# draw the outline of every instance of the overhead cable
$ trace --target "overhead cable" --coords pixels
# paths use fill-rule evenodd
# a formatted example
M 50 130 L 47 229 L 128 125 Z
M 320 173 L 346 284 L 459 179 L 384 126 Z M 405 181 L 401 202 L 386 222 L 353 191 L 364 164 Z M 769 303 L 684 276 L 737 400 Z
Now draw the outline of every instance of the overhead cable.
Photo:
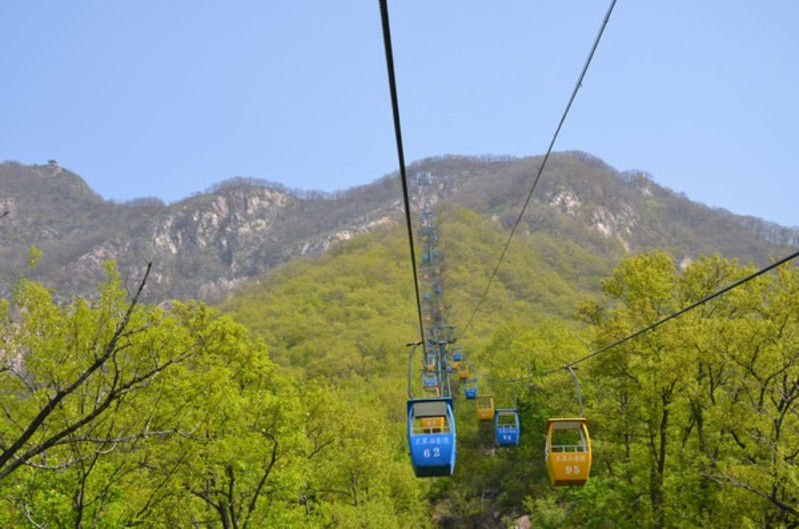
M 563 370 L 571 370 L 577 365 L 584 362 L 656 328 L 665 323 L 682 315 L 770 271 L 799 257 L 799 251 L 797 251 L 711 294 L 659 320 L 589 354 L 558 367 L 532 375 L 503 380 L 509 382 L 519 382 L 556 373 Z
M 554 373 L 558 371 L 571 368 L 579 364 L 635 338 L 658 327 L 663 324 L 688 312 L 734 289 L 798 257 L 799 257 L 799 251 L 792 254 L 769 265 L 691 304 L 623 338 L 601 348 L 587 355 L 562 366 L 542 373 L 542 376 Z
M 400 175 L 402 186 L 406 222 L 413 276 L 419 325 L 423 350 L 426 350 L 426 343 L 423 320 L 421 299 L 416 260 L 412 225 L 410 201 L 404 154 L 397 92 L 388 11 L 387 0 L 379 0 L 388 77 L 392 108 Z
M 611 0 L 610 4 L 581 72 L 567 105 L 557 126 L 545 155 L 540 165 L 530 190 L 519 214 L 511 230 L 508 238 L 484 290 L 464 328 L 463 335 L 467 333 L 478 311 L 485 300 L 494 279 L 509 247 L 511 241 L 524 215 L 550 156 L 562 127 L 585 77 L 613 10 L 616 0 Z

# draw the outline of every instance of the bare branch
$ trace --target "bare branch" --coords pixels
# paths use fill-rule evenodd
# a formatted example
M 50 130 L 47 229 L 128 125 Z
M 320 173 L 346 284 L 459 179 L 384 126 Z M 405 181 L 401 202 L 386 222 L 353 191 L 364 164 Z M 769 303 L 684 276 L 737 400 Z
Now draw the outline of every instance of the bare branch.
M 178 459 L 172 467 L 166 473 L 163 479 L 151 490 L 146 502 L 135 516 L 136 520 L 146 515 L 150 508 L 159 502 L 163 498 L 156 498 L 156 494 L 165 486 L 174 475 L 188 454 L 184 452 Z
M 142 381 L 146 380 L 170 366 L 187 358 L 191 353 L 186 353 L 181 356 L 170 360 L 130 380 L 113 391 L 109 392 L 100 404 L 78 421 L 50 437 L 46 440 L 28 450 L 25 454 L 10 463 L 0 461 L 7 466 L 0 471 L 0 481 L 33 456 L 37 455 L 54 446 L 73 433 L 99 416 L 119 398 L 132 390 L 137 389 Z M 4 457 L 11 450 L 3 453 Z
M 264 472 L 249 504 L 247 509 L 247 513 L 242 527 L 246 529 L 250 518 L 254 510 L 259 496 L 276 462 L 277 458 L 278 443 L 277 439 L 269 432 L 264 429 L 261 433 L 272 441 L 273 445 L 269 461 L 264 469 Z
M 718 476 L 710 474 L 706 474 L 706 477 L 718 483 L 722 484 L 727 483 L 741 489 L 752 493 L 765 499 L 781 510 L 789 513 L 794 516 L 799 516 L 799 509 L 786 503 L 781 501 L 775 497 L 757 489 L 746 483 L 742 482 L 723 472 Z
M 94 454 L 87 454 L 87 455 L 80 457 L 77 459 L 72 459 L 64 463 L 56 465 L 40 464 L 34 463 L 30 461 L 22 461 L 23 464 L 32 468 L 43 470 L 62 470 L 86 460 L 94 456 Z
M 24 500 L 25 517 L 35 528 L 40 529 L 46 529 L 48 526 L 37 523 L 33 518 L 28 505 L 27 496 Z
M 125 332 L 146 282 L 153 263 L 149 263 L 135 295 L 131 301 L 123 318 L 117 325 L 114 333 L 106 346 L 102 355 L 98 358 L 68 386 L 55 394 L 32 420 L 16 441 L 0 454 L 0 481 L 23 463 L 19 460 L 26 460 L 48 448 L 55 441 L 69 434 L 98 415 L 104 409 L 112 402 L 107 399 L 104 405 L 86 416 L 72 427 L 66 429 L 52 438 L 50 442 L 46 441 L 28 451 L 24 456 L 16 459 L 16 454 L 33 436 L 42 426 L 45 421 L 64 398 L 73 393 L 93 374 L 119 351 L 118 342 Z

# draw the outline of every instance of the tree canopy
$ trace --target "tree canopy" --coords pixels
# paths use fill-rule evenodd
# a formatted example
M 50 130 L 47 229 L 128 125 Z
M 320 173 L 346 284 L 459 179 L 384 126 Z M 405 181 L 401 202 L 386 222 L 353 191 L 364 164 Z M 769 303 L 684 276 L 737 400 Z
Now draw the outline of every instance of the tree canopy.
M 578 365 L 577 373 L 594 450 L 592 476 L 582 488 L 551 488 L 544 465 L 544 427 L 547 419 L 579 414 L 575 384 L 563 366 L 652 323 L 751 273 L 753 268 L 716 256 L 701 257 L 681 268 L 668 253 L 656 251 L 629 256 L 613 269 L 605 259 L 539 234 L 520 235 L 472 327 L 459 341 L 483 392 L 492 392 L 498 407 L 517 407 L 522 421 L 519 447 L 497 448 L 492 424 L 477 421 L 474 403 L 463 398 L 463 388 L 455 379 L 458 461 L 453 478 L 414 479 L 406 439 L 407 344 L 418 332 L 406 243 L 402 230 L 389 229 L 356 238 L 321 258 L 281 268 L 216 309 L 194 301 L 149 305 L 140 298 L 150 276 L 145 268 L 134 291 L 126 292 L 112 263 L 95 295 L 59 304 L 54 291 L 24 277 L 0 307 L 0 521 L 1 527 L 196 527 L 219 528 L 298 527 L 509 527 L 526 515 L 538 527 L 799 527 L 799 273 L 794 265 L 785 265 L 655 329 Z M 486 282 L 486 266 L 496 255 L 501 229 L 466 210 L 443 211 L 441 246 L 445 269 L 442 302 L 455 324 L 466 321 Z M 602 288 L 587 288 L 592 277 Z

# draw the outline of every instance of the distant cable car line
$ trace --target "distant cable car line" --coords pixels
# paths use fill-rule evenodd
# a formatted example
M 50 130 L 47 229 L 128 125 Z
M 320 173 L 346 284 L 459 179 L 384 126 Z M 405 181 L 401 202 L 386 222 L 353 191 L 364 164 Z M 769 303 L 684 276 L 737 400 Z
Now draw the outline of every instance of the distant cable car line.
M 453 474 L 456 456 L 455 420 L 452 411 L 452 398 L 448 390 L 445 398 L 414 399 L 409 394 L 408 409 L 408 437 L 413 465 L 417 476 L 445 476 Z M 553 484 L 583 484 L 588 477 L 591 461 L 591 446 L 581 409 L 581 417 L 552 419 L 548 420 L 547 445 L 547 469 Z M 416 343 L 426 347 L 425 330 L 413 236 L 410 202 L 402 139 L 388 15 L 387 0 L 380 0 L 381 15 L 397 148 L 413 274 L 421 341 Z M 466 333 L 485 299 L 517 229 L 521 222 L 554 147 L 556 140 L 579 90 L 617 0 L 612 0 L 582 71 L 536 175 L 535 179 L 485 288 L 464 328 Z M 507 380 L 519 381 L 567 370 L 574 376 L 573 367 L 637 337 L 714 299 L 779 266 L 799 257 L 798 251 L 656 322 L 574 361 L 554 369 L 528 377 Z M 478 418 L 485 420 L 494 419 L 499 443 L 500 427 L 499 418 L 495 416 L 494 402 L 490 395 L 476 395 L 478 402 Z M 558 431 L 575 431 L 579 436 L 579 444 L 561 444 L 552 441 Z M 513 415 L 508 413 L 507 427 L 518 429 L 518 413 L 513 409 Z M 550 460 L 551 455 L 568 451 L 574 456 Z M 503 412 L 512 410 L 499 409 Z
M 423 348 L 425 347 L 424 322 L 413 238 L 409 193 L 404 154 L 392 45 L 387 0 L 379 0 L 383 37 L 395 135 L 405 211 L 406 222 L 411 256 L 418 317 Z M 463 335 L 467 332 L 474 318 L 485 298 L 496 275 L 514 234 L 523 217 L 553 149 L 557 138 L 584 79 L 617 0 L 611 0 L 610 4 L 577 82 L 543 159 L 528 196 L 507 240 L 483 293 L 464 328 Z
M 407 412 L 407 433 L 414 473 L 419 477 L 451 476 L 456 462 L 456 428 L 448 373 L 454 370 L 447 358 L 446 344 L 455 342 L 450 337 L 440 342 L 435 327 L 432 331 L 435 340 L 431 342 L 425 336 L 423 312 L 412 225 L 409 188 L 406 171 L 391 39 L 387 0 L 380 0 L 381 20 L 397 150 L 412 268 L 421 340 L 410 345 Z M 501 447 L 518 445 L 519 419 L 516 407 L 502 410 L 502 416 L 495 416 L 495 406 L 492 394 L 477 394 L 476 379 L 469 379 L 469 366 L 461 352 L 458 359 L 458 378 L 475 384 L 465 384 L 465 397 L 475 399 L 478 419 L 494 423 L 497 442 Z M 612 1 L 582 72 L 540 167 L 536 178 L 485 289 L 466 326 L 468 328 L 486 296 L 516 230 L 531 199 L 566 117 L 580 87 L 608 21 L 616 0 Z M 423 372 L 423 391 L 431 393 L 435 390 L 433 397 L 418 399 L 412 395 L 413 355 L 418 345 L 422 345 L 425 361 Z M 424 265 L 434 265 L 435 253 L 430 246 L 424 256 Z M 427 344 L 438 345 L 438 355 L 428 359 Z M 436 282 L 435 294 L 440 296 L 443 292 L 441 284 Z M 439 307 L 435 324 L 442 324 Z M 438 275 L 438 269 L 434 268 L 434 274 Z M 431 301 L 426 294 L 425 301 Z M 425 271 L 427 281 L 429 272 Z

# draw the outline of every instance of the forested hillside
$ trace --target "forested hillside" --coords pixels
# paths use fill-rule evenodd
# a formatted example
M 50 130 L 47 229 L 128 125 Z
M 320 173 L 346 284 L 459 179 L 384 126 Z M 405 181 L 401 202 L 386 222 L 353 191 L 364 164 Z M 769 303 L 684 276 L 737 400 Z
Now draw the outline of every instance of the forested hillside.
M 796 353 L 799 325 L 799 275 L 792 264 L 739 288 L 726 297 L 578 366 L 595 452 L 594 474 L 583 489 L 552 489 L 543 464 L 544 424 L 549 416 L 575 416 L 579 411 L 573 382 L 565 370 L 542 375 L 630 333 L 737 280 L 753 270 L 716 256 L 701 258 L 681 269 L 673 257 L 661 251 L 628 257 L 613 271 L 607 260 L 591 257 L 577 246 L 534 233 L 517 239 L 474 325 L 458 343 L 464 346 L 484 390 L 493 392 L 499 406 L 512 406 L 515 395 L 521 413 L 522 435 L 518 448 L 496 448 L 492 427 L 476 421 L 474 404 L 459 397 L 455 405 L 458 428 L 458 461 L 453 478 L 436 478 L 428 495 L 431 522 L 442 527 L 507 527 L 526 517 L 534 527 L 785 527 L 797 525 L 797 447 L 799 443 L 799 358 Z M 405 419 L 402 402 L 407 376 L 403 344 L 415 336 L 412 291 L 399 232 L 366 237 L 319 262 L 279 272 L 272 282 L 229 300 L 225 308 L 266 339 L 278 359 L 312 379 L 331 381 L 355 395 L 370 394 L 368 406 L 393 424 L 400 440 Z M 445 259 L 444 301 L 452 323 L 463 323 L 476 302 L 504 237 L 496 227 L 465 210 L 453 209 L 441 212 L 441 245 Z M 393 301 L 391 309 L 382 308 L 387 297 Z
M 662 228 L 663 209 L 679 207 L 682 227 L 696 221 L 699 234 L 713 213 L 657 187 L 644 176 L 628 178 L 629 191 L 601 206 L 592 201 L 617 174 L 596 160 L 567 155 L 555 164 L 562 175 L 594 163 L 593 190 L 576 177 L 542 188 L 542 202 L 514 237 L 488 293 L 483 291 L 507 239 L 512 209 L 509 182 L 528 173 L 530 161 L 488 160 L 482 168 L 497 167 L 493 203 L 482 203 L 484 181 L 471 174 L 433 180 L 435 213 L 442 259 L 440 307 L 455 330 L 482 393 L 492 392 L 498 407 L 518 407 L 522 434 L 518 447 L 497 447 L 492 423 L 478 422 L 474 401 L 465 400 L 460 380 L 453 376 L 458 453 L 452 478 L 414 478 L 407 440 L 408 343 L 420 339 L 406 229 L 388 222 L 349 236 L 318 257 L 299 257 L 249 282 L 215 308 L 193 300 L 151 303 L 146 294 L 158 282 L 158 263 L 120 270 L 106 262 L 103 280 L 94 291 L 63 301 L 57 285 L 40 282 L 41 251 L 26 253 L 12 293 L 0 306 L 0 527 L 467 527 L 798 527 L 799 521 L 799 273 L 794 263 L 787 264 L 653 330 L 576 365 L 593 447 L 593 470 L 585 487 L 552 488 L 543 462 L 546 419 L 580 414 L 575 384 L 564 367 L 749 274 L 760 265 L 789 252 L 755 237 L 750 245 L 731 230 L 743 261 L 697 251 L 707 243 L 663 243 L 664 250 L 652 250 L 653 241 L 677 241 L 682 231 Z M 473 168 L 466 160 L 446 158 L 429 162 L 446 165 L 453 174 Z M 206 202 L 219 204 L 213 196 L 197 196 L 186 210 Z M 78 200 L 97 200 L 77 186 Z
M 575 245 L 537 233 L 517 237 L 474 324 L 459 340 L 484 391 L 492 391 L 500 407 L 517 403 L 522 421 L 519 447 L 497 449 L 492 427 L 476 421 L 474 403 L 457 397 L 458 459 L 453 478 L 414 479 L 406 440 L 407 342 L 417 338 L 413 289 L 404 230 L 396 227 L 357 237 L 320 258 L 285 266 L 222 305 L 240 324 L 198 303 L 147 306 L 134 292 L 125 293 L 113 268 L 93 303 L 54 304 L 50 290 L 24 279 L 2 309 L 2 418 L 0 424 L 0 521 L 4 527 L 129 527 L 505 527 L 528 522 L 534 527 L 796 527 L 799 372 L 799 276 L 793 264 L 742 286 L 719 300 L 578 367 L 595 454 L 591 479 L 583 488 L 552 489 L 543 466 L 544 423 L 547 417 L 578 414 L 574 385 L 565 371 L 544 374 L 719 288 L 751 270 L 718 257 L 700 258 L 681 270 L 670 255 L 658 252 L 630 256 L 618 266 Z M 445 267 L 443 299 L 451 322 L 462 325 L 479 296 L 507 232 L 467 210 L 445 206 L 439 213 Z
M 173 302 L 167 309 L 144 305 L 137 293 L 129 300 L 112 267 L 95 303 L 79 300 L 65 307 L 54 304 L 51 293 L 37 283 L 22 280 L 12 301 L 0 305 L 2 366 L 0 437 L 0 527 L 352 527 L 422 527 L 430 525 L 424 495 L 427 484 L 416 482 L 402 457 L 401 428 L 382 414 L 388 405 L 374 406 L 377 400 L 388 402 L 393 395 L 376 387 L 355 393 L 336 383 L 289 373 L 274 363 L 262 341 L 248 337 L 245 328 L 201 304 Z M 140 286 L 146 288 L 146 270 Z

